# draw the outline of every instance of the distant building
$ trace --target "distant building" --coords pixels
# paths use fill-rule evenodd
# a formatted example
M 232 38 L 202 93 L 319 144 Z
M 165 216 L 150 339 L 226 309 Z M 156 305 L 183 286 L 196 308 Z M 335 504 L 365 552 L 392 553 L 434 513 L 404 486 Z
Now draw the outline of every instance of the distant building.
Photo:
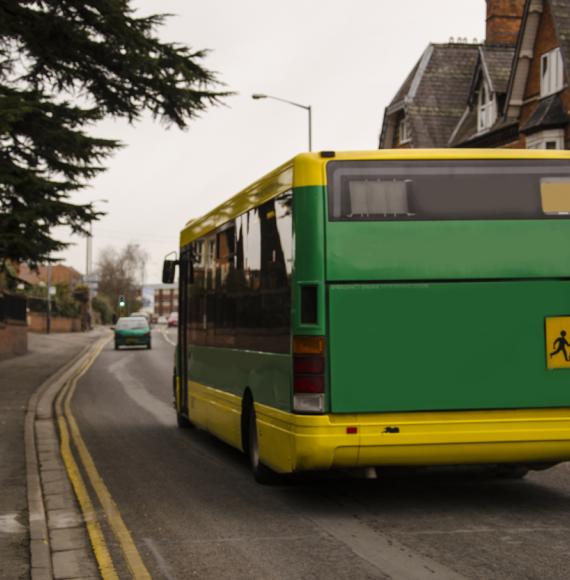
M 386 111 L 379 143 L 380 148 L 401 147 L 495 147 L 565 149 L 570 148 L 570 128 L 568 112 L 570 105 L 570 0 L 487 0 L 486 37 L 484 44 L 466 44 L 430 45 Z
M 167 316 L 172 312 L 178 312 L 178 286 L 174 284 L 162 284 L 160 285 L 154 285 L 154 314 L 158 316 Z
M 51 285 L 63 284 L 67 284 L 73 289 L 82 282 L 82 276 L 78 271 L 71 267 L 60 264 L 55 264 L 51 266 Z M 18 278 L 33 286 L 42 283 L 47 285 L 48 279 L 48 266 L 39 266 L 37 271 L 33 270 L 25 263 L 21 263 L 18 267 Z

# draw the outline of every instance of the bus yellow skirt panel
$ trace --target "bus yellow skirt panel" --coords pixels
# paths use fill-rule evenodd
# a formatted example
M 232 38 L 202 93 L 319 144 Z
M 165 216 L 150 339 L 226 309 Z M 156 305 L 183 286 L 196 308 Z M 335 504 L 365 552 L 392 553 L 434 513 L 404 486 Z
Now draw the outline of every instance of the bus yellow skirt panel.
M 414 466 L 504 463 L 554 463 L 570 459 L 570 409 L 550 409 L 487 411 L 304 416 L 287 413 L 256 403 L 261 461 L 280 472 L 375 466 Z
M 570 408 L 517 410 L 397 413 L 383 413 L 348 415 L 297 415 L 255 402 L 261 461 L 278 472 L 287 473 L 299 471 L 376 466 L 415 466 L 499 463 L 553 463 L 570 460 Z M 241 397 L 193 382 L 189 382 L 189 397 L 190 415 L 193 422 L 235 447 L 241 450 Z

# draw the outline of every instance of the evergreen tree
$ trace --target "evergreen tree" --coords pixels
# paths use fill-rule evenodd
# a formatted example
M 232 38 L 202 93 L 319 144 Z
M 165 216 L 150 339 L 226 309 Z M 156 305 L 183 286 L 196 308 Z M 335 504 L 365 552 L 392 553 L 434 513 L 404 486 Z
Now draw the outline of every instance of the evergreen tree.
M 185 129 L 188 122 L 229 93 L 214 90 L 217 82 L 214 74 L 200 65 L 206 51 L 194 51 L 183 45 L 160 42 L 155 32 L 164 21 L 165 15 L 135 17 L 130 0 L 1 0 L 0 5 L 0 272 L 7 260 L 28 262 L 33 265 L 49 261 L 52 253 L 65 248 L 68 244 L 51 236 L 52 227 L 67 224 L 74 233 L 86 233 L 86 225 L 102 215 L 90 204 L 71 203 L 70 194 L 86 186 L 88 180 L 104 170 L 103 161 L 122 144 L 115 140 L 94 138 L 86 133 L 88 127 L 106 117 L 123 117 L 134 123 L 145 110 L 162 121 Z

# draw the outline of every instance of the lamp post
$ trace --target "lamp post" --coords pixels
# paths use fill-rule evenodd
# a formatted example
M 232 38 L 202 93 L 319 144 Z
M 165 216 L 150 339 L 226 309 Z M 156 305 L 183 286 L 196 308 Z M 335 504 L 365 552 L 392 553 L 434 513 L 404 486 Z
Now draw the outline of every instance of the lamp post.
M 86 237 L 86 265 L 85 269 L 86 273 L 85 277 L 87 284 L 87 319 L 86 330 L 91 330 L 93 317 L 91 298 L 92 270 L 92 242 L 93 234 L 92 221 L 89 224 L 89 231 Z
M 310 153 L 312 150 L 312 107 L 309 105 L 305 105 L 281 98 L 264 94 L 259 94 L 257 93 L 252 95 L 253 100 L 266 99 L 270 99 L 278 101 L 306 110 L 308 113 L 308 149 Z
M 87 296 L 88 330 L 92 327 L 93 316 L 93 312 L 91 300 L 91 287 L 94 282 L 92 268 L 92 251 L 93 229 L 93 225 L 91 221 L 89 224 L 89 230 L 86 235 L 86 255 L 85 278 L 87 289 Z M 99 202 L 103 203 L 107 203 L 108 199 L 98 199 L 91 202 L 91 203 L 95 203 Z
M 47 300 L 46 323 L 46 334 L 50 334 L 51 330 L 51 299 L 52 287 L 51 283 L 52 273 L 52 267 L 51 262 L 48 262 L 47 267 Z

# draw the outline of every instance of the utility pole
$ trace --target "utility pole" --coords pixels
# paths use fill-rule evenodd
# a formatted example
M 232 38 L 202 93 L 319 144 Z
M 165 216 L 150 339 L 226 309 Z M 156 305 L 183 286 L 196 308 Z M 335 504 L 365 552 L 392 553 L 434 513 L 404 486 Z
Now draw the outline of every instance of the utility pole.
M 47 301 L 46 324 L 46 334 L 50 334 L 51 328 L 51 282 L 52 268 L 51 263 L 48 263 L 47 268 Z
M 88 317 L 87 326 L 87 330 L 91 329 L 93 316 L 91 298 L 91 290 L 92 278 L 91 274 L 92 268 L 92 224 L 90 221 L 89 228 L 89 232 L 86 237 L 86 263 L 85 270 L 86 274 L 85 277 L 87 288 L 87 313 Z

